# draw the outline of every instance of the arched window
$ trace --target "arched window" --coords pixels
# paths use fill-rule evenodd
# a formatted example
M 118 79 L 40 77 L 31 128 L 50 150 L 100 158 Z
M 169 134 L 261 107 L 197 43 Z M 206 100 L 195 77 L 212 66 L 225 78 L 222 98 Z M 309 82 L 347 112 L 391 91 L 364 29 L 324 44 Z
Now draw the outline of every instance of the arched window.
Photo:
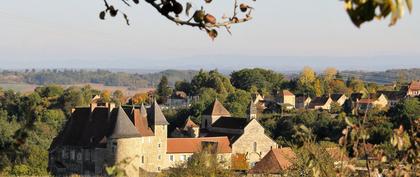
M 256 152 L 257 152 L 257 142 L 254 142 L 253 145 L 253 151 Z

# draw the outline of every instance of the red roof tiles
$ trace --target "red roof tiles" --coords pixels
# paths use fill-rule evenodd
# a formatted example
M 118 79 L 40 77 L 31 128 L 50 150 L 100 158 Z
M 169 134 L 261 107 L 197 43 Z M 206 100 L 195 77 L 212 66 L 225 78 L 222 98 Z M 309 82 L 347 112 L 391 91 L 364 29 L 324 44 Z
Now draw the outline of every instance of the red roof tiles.
M 263 157 L 260 162 L 259 162 L 250 170 L 249 171 L 250 174 L 276 174 L 288 168 L 292 165 L 292 162 L 296 157 L 295 153 L 293 152 L 291 148 L 275 148 L 277 149 L 273 149 L 267 153 L 267 155 Z
M 227 137 L 203 137 L 199 138 L 168 138 L 167 143 L 167 153 L 192 153 L 201 152 L 203 143 L 209 142 L 213 142 L 217 143 L 217 152 L 220 153 L 231 153 L 232 151 L 231 147 L 229 145 L 229 141 Z

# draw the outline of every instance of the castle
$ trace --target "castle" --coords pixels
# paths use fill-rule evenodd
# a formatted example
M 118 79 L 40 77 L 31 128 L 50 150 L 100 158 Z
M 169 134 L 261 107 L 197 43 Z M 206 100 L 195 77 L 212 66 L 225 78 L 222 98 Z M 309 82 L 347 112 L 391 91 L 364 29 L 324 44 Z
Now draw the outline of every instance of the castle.
M 215 145 L 219 160 L 230 161 L 233 154 L 243 154 L 251 165 L 258 161 L 273 148 L 277 148 L 277 144 L 266 135 L 263 128 L 256 119 L 256 111 L 250 103 L 249 118 L 238 118 L 230 117 L 230 114 L 219 101 L 215 100 L 205 113 L 201 129 L 188 119 L 185 126 L 200 137 L 188 138 L 168 138 L 168 123 L 159 106 L 155 101 L 148 109 L 144 105 L 134 106 L 117 107 L 111 103 L 100 104 L 94 103 L 87 107 L 76 107 L 73 111 L 71 116 L 61 132 L 53 141 L 49 150 L 49 158 L 48 169 L 54 175 L 68 175 L 72 174 L 89 175 L 106 175 L 105 167 L 121 164 L 125 166 L 124 170 L 128 176 L 138 176 L 142 171 L 153 172 L 159 172 L 184 161 L 202 149 L 204 144 L 210 144 Z

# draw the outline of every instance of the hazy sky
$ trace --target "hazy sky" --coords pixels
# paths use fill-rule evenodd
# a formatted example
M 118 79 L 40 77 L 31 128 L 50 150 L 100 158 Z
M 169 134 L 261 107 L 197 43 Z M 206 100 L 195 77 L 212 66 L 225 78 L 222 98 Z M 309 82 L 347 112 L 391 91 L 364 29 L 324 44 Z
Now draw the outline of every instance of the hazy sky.
M 211 67 L 230 68 L 259 66 L 287 70 L 295 69 L 306 65 L 319 67 L 334 66 L 344 69 L 376 69 L 410 67 L 420 67 L 420 5 L 415 1 L 413 13 L 404 17 L 395 27 L 388 27 L 389 19 L 364 24 L 361 29 L 354 27 L 344 10 L 342 2 L 338 0 L 259 0 L 254 3 L 250 0 L 245 1 L 255 7 L 254 19 L 250 22 L 232 27 L 233 36 L 220 29 L 220 36 L 214 43 L 202 32 L 188 26 L 177 26 L 160 15 L 145 2 L 126 10 L 132 25 L 127 27 L 121 17 L 104 21 L 99 20 L 98 13 L 104 6 L 102 0 L 8 0 L 1 2 L 0 10 L 0 68 L 39 68 L 48 67 L 63 68 L 67 67 L 88 68 L 154 68 L 158 69 L 175 67 L 196 69 L 202 67 Z M 222 16 L 224 11 L 231 14 L 233 2 L 226 0 L 213 0 L 213 4 L 208 8 L 221 7 L 214 16 Z M 109 0 L 119 4 L 119 0 Z M 229 60 L 229 67 L 224 63 Z M 197 6 L 199 1 L 194 0 Z

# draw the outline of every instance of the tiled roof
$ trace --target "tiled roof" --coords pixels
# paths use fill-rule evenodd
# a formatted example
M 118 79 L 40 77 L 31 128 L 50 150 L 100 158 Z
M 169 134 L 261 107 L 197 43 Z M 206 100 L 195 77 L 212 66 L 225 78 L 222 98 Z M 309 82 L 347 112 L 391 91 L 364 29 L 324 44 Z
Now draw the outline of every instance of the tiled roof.
M 416 81 L 412 81 L 409 86 L 408 89 L 412 91 L 416 91 L 420 90 L 420 80 Z
M 230 116 L 230 114 L 228 110 L 217 100 L 219 99 L 215 99 L 215 100 L 203 113 L 203 115 L 207 115 L 222 116 Z
M 190 127 L 194 128 L 198 128 L 200 126 L 197 125 L 188 117 L 185 122 L 184 125 L 184 129 L 186 129 Z
M 199 152 L 201 151 L 203 146 L 206 142 L 217 143 L 217 152 L 220 153 L 231 153 L 232 151 L 231 147 L 229 145 L 229 141 L 227 137 L 202 137 L 198 138 L 168 138 L 167 143 L 167 153 L 194 153 Z
M 329 99 L 329 97 L 327 96 L 324 96 L 320 97 L 316 97 L 310 102 L 309 107 L 310 108 L 314 108 L 316 106 L 322 106 L 326 104 Z
M 236 129 L 243 129 L 247 126 L 250 121 L 249 119 L 245 118 L 227 117 L 221 117 L 215 121 L 215 122 L 210 126 L 219 128 Z
M 111 138 L 125 138 L 138 137 L 142 136 L 139 133 L 139 132 L 125 112 L 121 106 L 118 109 L 115 126 L 113 132 L 111 136 Z
M 169 124 L 166 119 L 162 112 L 160 107 L 155 100 L 154 102 L 150 108 L 149 109 L 147 114 L 148 114 L 149 121 L 150 125 L 169 125 Z
M 280 173 L 285 170 L 291 166 L 293 161 L 296 157 L 295 153 L 293 152 L 291 148 L 277 148 L 271 150 L 262 158 L 260 162 L 256 162 L 258 163 L 250 170 L 249 171 L 250 174 L 276 174 Z
M 288 90 L 283 90 L 278 94 L 281 96 L 294 96 L 294 94 Z
M 368 99 L 364 98 L 365 99 L 361 99 L 357 102 L 360 104 L 371 104 L 376 100 L 372 99 Z
M 134 124 L 137 129 L 139 133 L 142 137 L 147 136 L 153 136 L 154 134 L 152 130 L 148 125 L 147 114 L 143 113 L 143 111 L 146 112 L 146 109 L 145 109 L 143 104 L 142 103 L 140 110 L 139 109 L 135 109 L 134 112 Z

